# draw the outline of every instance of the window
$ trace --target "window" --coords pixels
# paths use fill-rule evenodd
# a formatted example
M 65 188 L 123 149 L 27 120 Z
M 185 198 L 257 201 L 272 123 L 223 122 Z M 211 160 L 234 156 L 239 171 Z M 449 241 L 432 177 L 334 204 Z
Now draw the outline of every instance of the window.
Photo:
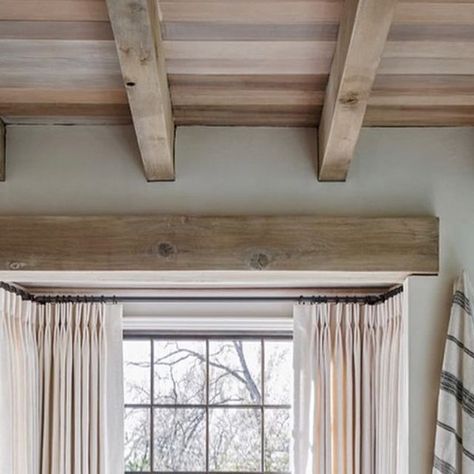
M 127 338 L 124 342 L 125 410 L 125 468 L 128 473 L 289 473 L 290 407 L 292 395 L 292 343 L 288 337 L 216 337 L 172 337 Z

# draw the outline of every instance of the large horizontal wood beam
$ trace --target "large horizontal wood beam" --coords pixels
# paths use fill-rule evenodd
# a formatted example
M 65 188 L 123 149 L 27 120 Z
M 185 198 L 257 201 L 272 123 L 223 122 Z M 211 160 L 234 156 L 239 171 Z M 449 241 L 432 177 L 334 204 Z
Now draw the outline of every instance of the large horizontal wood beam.
M 123 78 L 127 91 L 129 103 L 146 176 L 149 181 L 174 180 L 174 127 L 169 89 L 166 74 L 164 54 L 162 52 L 162 44 L 156 0 L 107 0 L 108 9 L 118 53 Z
M 218 270 L 222 271 L 255 270 L 343 272 L 395 272 L 432 274 L 438 272 L 438 219 L 430 217 L 409 218 L 353 218 L 298 216 L 264 217 L 189 217 L 185 216 L 139 217 L 0 217 L 0 270 L 47 271 L 195 271 Z
M 318 163 L 319 179 L 323 181 L 345 181 L 362 125 L 371 89 L 392 21 L 397 0 L 345 0 L 335 52 L 332 63 L 319 129 L 319 144 Z

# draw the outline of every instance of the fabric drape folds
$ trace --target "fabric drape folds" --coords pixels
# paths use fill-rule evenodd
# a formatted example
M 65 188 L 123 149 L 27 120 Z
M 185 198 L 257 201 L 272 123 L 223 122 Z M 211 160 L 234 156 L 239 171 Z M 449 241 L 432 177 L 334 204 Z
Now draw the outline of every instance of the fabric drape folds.
M 406 474 L 406 463 L 407 385 L 406 350 L 404 336 L 403 295 L 399 294 L 382 303 L 371 305 L 340 303 L 297 304 L 294 308 L 294 367 L 295 375 L 294 406 L 293 463 L 295 474 Z
M 94 303 L 59 303 L 42 305 L 22 300 L 19 296 L 0 289 L 0 420 L 0 471 L 10 474 L 112 474 L 123 472 L 123 440 L 122 321 L 120 306 Z
M 466 474 L 474 472 L 474 319 L 474 293 L 467 274 L 463 274 L 458 280 L 455 285 L 441 377 L 440 384 L 433 473 Z

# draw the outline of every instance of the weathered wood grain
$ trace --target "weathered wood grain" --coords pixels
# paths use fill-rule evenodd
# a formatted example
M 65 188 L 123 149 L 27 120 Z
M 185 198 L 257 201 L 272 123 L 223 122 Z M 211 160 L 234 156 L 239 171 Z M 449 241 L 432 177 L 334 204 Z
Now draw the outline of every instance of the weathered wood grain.
M 337 22 L 312 22 L 297 24 L 250 24 L 228 23 L 224 24 L 210 21 L 198 21 L 196 22 L 162 22 L 163 37 L 165 40 L 186 41 L 296 41 L 314 40 L 317 41 L 335 41 L 337 37 Z
M 423 127 L 470 126 L 474 126 L 474 106 L 471 105 L 465 106 L 406 106 L 401 105 L 397 106 L 368 106 L 364 120 L 364 126 L 407 127 Z
M 342 7 L 342 1 L 284 0 L 257 1 L 253 0 L 222 0 L 218 1 L 208 0 L 199 1 L 193 0 L 159 0 L 164 22 L 202 22 L 211 24 L 269 24 L 298 25 L 312 23 L 339 23 Z M 104 0 L 41 0 L 3 0 L 0 4 L 0 19 L 9 20 L 62 21 L 107 21 L 107 10 Z M 474 15 L 474 6 L 472 2 L 437 0 L 421 1 L 401 1 L 397 6 L 394 20 L 395 24 L 416 24 L 425 25 L 436 24 L 469 25 L 473 23 Z
M 396 0 L 346 0 L 340 26 L 335 54 L 332 63 L 319 129 L 318 153 L 317 162 L 319 180 L 324 181 L 345 181 L 360 132 L 371 89 L 384 48 L 395 9 Z
M 249 270 L 383 272 L 436 273 L 438 269 L 438 219 L 430 217 L 372 218 L 341 218 L 302 216 L 254 217 L 250 216 L 218 217 L 163 216 L 85 217 L 12 217 L 0 217 L 0 270 L 71 271 L 158 271 Z
M 328 74 L 330 70 L 331 60 L 331 56 L 321 56 L 310 61 L 306 59 L 290 58 L 271 58 L 267 60 L 260 58 L 256 58 L 228 59 L 224 58 L 203 60 L 190 58 L 186 59 L 166 59 L 166 67 L 169 74 L 213 75 L 310 75 L 321 75 Z
M 268 107 L 268 110 L 275 106 L 286 106 L 296 108 L 301 107 L 305 108 L 322 105 L 324 95 L 324 91 L 270 90 L 255 90 L 243 88 L 239 89 L 223 90 L 217 90 L 214 88 L 173 86 L 171 89 L 172 100 L 175 107 L 220 107 L 224 106 L 235 107 L 254 107 L 258 106 L 263 107 Z
M 14 21 L 5 20 L 0 22 L 0 39 L 9 39 L 26 40 L 30 39 L 43 40 L 82 40 L 105 41 L 113 41 L 113 36 L 111 27 L 108 21 L 95 22 L 89 21 Z
M 328 74 L 318 75 L 299 75 L 295 74 L 291 75 L 287 74 L 275 75 L 213 75 L 169 74 L 168 79 L 171 87 L 177 86 L 182 87 L 193 87 L 197 89 L 201 87 L 205 88 L 210 87 L 220 90 L 246 89 L 251 90 L 290 90 L 313 91 L 324 91 L 328 80 Z
M 130 114 L 126 93 L 123 89 L 57 89 L 23 88 L 0 88 L 0 116 L 12 118 L 16 116 L 45 117 L 61 116 L 78 117 L 84 116 L 95 117 L 125 117 L 129 118 Z
M 41 103 L 46 104 L 95 104 L 99 105 L 104 104 L 128 104 L 126 93 L 123 88 L 111 89 L 61 89 L 39 88 L 14 88 L 0 87 L 0 103 L 21 104 Z
M 304 24 L 311 22 L 330 23 L 339 22 L 343 8 L 343 1 L 292 0 L 280 1 L 229 0 L 213 1 L 205 0 L 201 1 L 191 0 L 182 1 L 170 0 L 161 0 L 160 2 L 164 22 L 202 22 L 226 24 Z M 396 7 L 394 18 L 394 24 L 440 24 L 467 25 L 474 23 L 474 4 L 470 2 L 456 1 L 452 2 L 422 1 L 401 1 Z
M 0 3 L 0 20 L 51 21 L 108 21 L 107 9 L 104 0 L 2 0 Z
M 0 44 L 0 87 L 21 88 L 37 88 L 98 89 L 123 87 L 117 55 L 113 41 L 89 41 L 79 40 L 75 41 L 59 40 L 35 40 L 1 39 Z
M 285 59 L 316 60 L 321 57 L 325 57 L 332 58 L 335 48 L 335 41 L 222 41 L 163 41 L 163 50 L 167 60 L 183 59 L 206 60 L 260 60 Z
M 151 118 L 140 120 L 142 150 L 144 142 L 155 139 L 161 149 L 174 133 L 171 106 L 175 124 L 301 126 L 318 126 L 320 119 L 321 95 L 326 89 L 343 8 L 343 0 L 131 0 L 127 4 L 136 6 L 138 15 L 142 15 L 141 4 L 155 12 L 137 20 L 136 37 L 127 36 L 126 40 L 155 45 L 159 84 L 165 92 L 169 80 L 171 91 L 169 99 L 161 100 L 168 125 L 164 137 L 156 132 L 157 128 Z M 0 5 L 0 115 L 9 123 L 103 123 L 130 122 L 127 103 L 117 103 L 112 91 L 125 89 L 105 0 L 2 0 Z M 469 0 L 400 0 L 397 4 L 370 98 L 364 126 L 473 125 L 474 43 L 474 2 Z M 149 111 L 150 92 L 157 89 L 156 83 L 141 95 L 129 89 L 128 94 L 147 108 L 146 117 L 153 117 L 156 111 Z M 147 82 L 144 65 L 138 59 L 127 70 Z M 142 30 L 145 24 L 161 32 L 153 38 Z M 134 52 L 124 53 L 130 45 L 122 42 L 121 56 L 130 56 Z M 13 89 L 17 91 L 14 99 L 5 98 Z M 172 159 L 168 158 L 165 174 L 169 174 Z M 152 163 L 158 155 L 152 150 Z M 19 99 L 22 89 L 25 100 Z M 171 155 L 166 151 L 159 156 Z
M 203 124 L 213 126 L 264 126 L 287 127 L 312 127 L 319 122 L 322 107 L 314 107 L 312 111 L 302 111 L 294 107 L 275 107 L 269 110 L 250 108 L 248 110 L 227 106 L 223 109 L 214 109 L 207 107 L 202 107 L 194 108 L 178 106 L 174 108 L 174 116 L 176 125 L 201 125 Z
M 174 127 L 171 102 L 166 73 L 164 55 L 162 51 L 159 17 L 155 0 L 108 0 L 107 2 L 123 78 L 127 91 L 132 116 L 146 176 L 149 181 L 174 180 Z

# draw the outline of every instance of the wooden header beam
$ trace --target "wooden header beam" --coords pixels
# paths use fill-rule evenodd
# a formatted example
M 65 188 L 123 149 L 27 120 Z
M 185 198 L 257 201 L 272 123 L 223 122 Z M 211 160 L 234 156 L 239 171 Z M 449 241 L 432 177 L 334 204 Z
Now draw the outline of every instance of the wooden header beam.
M 115 40 L 122 73 L 146 176 L 148 181 L 165 181 L 174 180 L 174 126 L 171 102 L 165 66 L 156 0 L 106 0 Z
M 438 219 L 430 217 L 374 218 L 353 218 L 298 216 L 264 217 L 189 217 L 185 216 L 137 217 L 0 217 L 0 270 L 49 271 L 156 271 L 259 270 L 345 272 L 397 272 L 431 274 L 438 273 Z
M 397 0 L 345 0 L 336 47 L 325 97 L 319 130 L 319 149 L 318 164 L 319 180 L 324 181 L 345 181 L 362 125 L 370 93 L 392 21 Z

